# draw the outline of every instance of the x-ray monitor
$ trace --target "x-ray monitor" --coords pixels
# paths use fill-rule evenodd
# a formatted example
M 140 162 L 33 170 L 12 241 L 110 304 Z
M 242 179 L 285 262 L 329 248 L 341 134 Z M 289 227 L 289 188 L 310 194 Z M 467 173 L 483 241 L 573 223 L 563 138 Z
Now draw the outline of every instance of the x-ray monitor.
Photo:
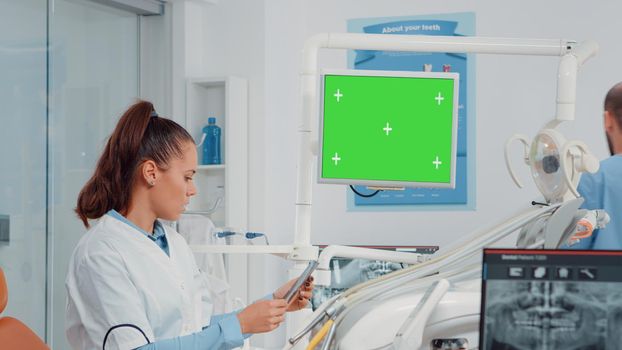
M 622 272 L 622 251 L 547 250 L 495 249 L 485 249 L 482 273 L 482 292 L 480 326 L 480 350 L 561 349 L 622 349 Z
M 455 188 L 459 74 L 447 72 L 413 72 L 357 70 L 323 71 L 320 75 L 320 154 L 318 168 L 319 172 L 318 183 L 328 183 L 390 187 L 414 187 Z

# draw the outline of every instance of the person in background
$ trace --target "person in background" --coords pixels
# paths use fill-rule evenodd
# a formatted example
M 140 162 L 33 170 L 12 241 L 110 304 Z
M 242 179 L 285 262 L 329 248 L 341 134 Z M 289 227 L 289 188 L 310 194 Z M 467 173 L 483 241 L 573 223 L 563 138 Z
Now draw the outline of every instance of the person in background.
M 161 223 L 158 219 L 173 221 L 177 220 L 196 191 L 193 179 L 197 166 L 196 146 L 188 132 L 174 121 L 157 116 L 150 102 L 138 101 L 124 113 L 107 143 L 93 174 L 79 194 L 76 212 L 88 230 L 78 243 L 71 257 L 66 283 L 67 295 L 66 336 L 74 349 L 159 349 L 229 349 L 241 346 L 245 338 L 253 334 L 272 331 L 282 323 L 286 312 L 299 310 L 307 305 L 313 286 L 312 277 L 299 289 L 297 298 L 288 304 L 283 298 L 295 280 L 291 280 L 268 297 L 231 314 L 213 315 L 211 302 L 190 248 L 179 233 Z M 90 220 L 98 220 L 89 229 Z
M 603 209 L 610 215 L 610 221 L 605 228 L 597 230 L 589 237 L 572 246 L 573 249 L 607 249 L 618 250 L 622 249 L 622 82 L 613 86 L 606 95 L 604 102 L 604 127 L 611 156 L 600 162 L 600 169 L 595 174 L 586 173 L 582 174 L 577 190 L 585 200 L 582 207 L 586 209 Z

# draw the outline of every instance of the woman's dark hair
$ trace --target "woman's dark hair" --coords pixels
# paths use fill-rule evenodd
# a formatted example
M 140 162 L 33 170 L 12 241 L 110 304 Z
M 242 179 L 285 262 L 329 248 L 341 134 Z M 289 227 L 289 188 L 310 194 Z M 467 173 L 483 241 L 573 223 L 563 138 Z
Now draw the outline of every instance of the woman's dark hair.
M 112 209 L 122 213 L 128 209 L 131 190 L 134 183 L 135 175 L 140 164 L 146 160 L 153 160 L 159 168 L 166 169 L 172 157 L 182 158 L 183 154 L 183 143 L 188 142 L 195 142 L 186 130 L 175 122 L 169 119 L 158 117 L 151 102 L 139 101 L 133 105 L 122 115 L 113 132 L 109 138 L 95 169 L 94 173 L 82 189 L 79 194 L 75 211 L 86 227 L 90 227 L 87 220 L 100 218 Z

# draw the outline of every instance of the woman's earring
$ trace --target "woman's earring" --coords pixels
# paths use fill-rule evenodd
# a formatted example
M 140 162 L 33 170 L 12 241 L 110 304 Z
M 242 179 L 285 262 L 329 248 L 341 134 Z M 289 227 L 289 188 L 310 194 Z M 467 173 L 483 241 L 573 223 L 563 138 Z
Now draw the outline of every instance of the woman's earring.
M 154 181 L 149 181 L 149 186 L 152 187 L 156 184 L 155 183 Z

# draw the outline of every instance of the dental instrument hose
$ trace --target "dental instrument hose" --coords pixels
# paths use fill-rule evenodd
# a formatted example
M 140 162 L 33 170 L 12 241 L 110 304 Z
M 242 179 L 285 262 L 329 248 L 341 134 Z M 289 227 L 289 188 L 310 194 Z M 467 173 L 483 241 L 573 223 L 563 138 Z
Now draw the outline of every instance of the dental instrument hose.
M 411 267 L 369 281 L 356 286 L 343 293 L 338 299 L 332 302 L 341 301 L 342 305 L 347 304 L 350 306 L 356 305 L 358 301 L 364 300 L 368 293 L 363 292 L 359 295 L 354 295 L 363 289 L 372 288 L 370 295 L 374 293 L 373 288 L 384 282 L 395 282 L 400 283 L 401 278 L 414 279 L 431 272 L 436 268 L 438 264 L 448 260 L 450 266 L 464 256 L 461 255 L 470 256 L 475 252 L 459 253 L 480 247 L 495 241 L 514 231 L 525 221 L 531 220 L 535 217 L 546 215 L 557 208 L 560 205 L 554 205 L 549 207 L 541 208 L 537 210 L 524 213 L 518 217 L 496 226 L 482 234 L 475 236 L 480 236 L 465 245 L 449 250 L 442 255 Z M 505 234 L 495 237 L 490 232 L 494 232 L 505 231 Z M 407 276 L 411 274 L 415 276 Z
M 438 264 L 442 262 L 446 267 L 450 267 L 462 258 L 470 256 L 476 253 L 476 251 L 469 251 L 475 248 L 489 244 L 502 238 L 508 234 L 515 231 L 524 222 L 543 215 L 555 210 L 559 205 L 539 209 L 535 211 L 530 211 L 521 215 L 508 223 L 499 224 L 478 237 L 465 245 L 449 250 L 440 256 L 410 267 L 406 269 L 398 271 L 358 285 L 348 290 L 342 294 L 340 299 L 344 300 L 342 304 L 347 304 L 346 309 L 356 305 L 359 301 L 364 300 L 370 294 L 374 294 L 374 290 L 381 283 L 386 282 L 390 285 L 384 285 L 385 288 L 391 289 L 394 284 L 400 284 L 402 278 L 409 280 L 413 280 L 429 273 L 438 268 Z M 489 232 L 501 232 L 505 231 L 505 233 L 497 237 Z M 373 289 L 367 292 L 361 290 L 370 288 Z M 356 295 L 357 294 L 360 290 L 362 294 Z M 340 316 L 337 321 L 341 320 Z
M 441 273 L 424 277 L 411 281 L 403 282 L 400 286 L 393 288 L 386 288 L 386 286 L 373 286 L 371 291 L 367 291 L 365 296 L 358 295 L 351 297 L 356 300 L 348 301 L 353 304 L 358 302 L 362 299 L 367 300 L 375 298 L 384 293 L 384 300 L 392 298 L 404 293 L 408 293 L 418 289 L 422 289 L 431 282 L 441 279 L 451 280 L 464 273 L 481 266 L 482 265 L 478 263 L 465 266 L 459 266 L 450 271 L 441 272 Z M 332 342 L 335 332 L 332 330 L 338 327 L 355 305 L 349 305 L 349 308 L 344 308 L 343 312 L 335 316 L 335 321 L 331 329 L 326 338 L 325 342 Z M 377 349 L 390 348 L 391 343 L 389 343 Z
M 467 266 L 462 266 L 454 270 L 440 273 L 436 275 L 428 276 L 412 281 L 403 282 L 398 288 L 406 288 L 409 293 L 416 289 L 422 288 L 430 282 L 440 279 L 449 279 L 454 276 L 458 275 L 479 265 L 479 263 Z M 372 286 L 370 291 L 366 291 L 367 296 L 358 294 L 351 297 L 354 300 L 349 300 L 350 303 L 355 303 L 362 299 L 369 299 L 374 298 L 384 293 L 388 293 L 391 296 L 386 296 L 386 298 L 390 298 L 398 294 L 404 293 L 404 291 L 399 291 L 391 287 L 386 289 L 386 286 Z M 325 338 L 324 345 L 322 350 L 327 350 L 334 337 L 336 328 L 348 314 L 349 310 L 345 309 L 343 312 L 335 315 L 334 322 Z
M 559 205 L 554 205 L 525 213 L 518 217 L 495 226 L 482 234 L 477 234 L 475 239 L 465 245 L 454 248 L 449 250 L 440 256 L 410 267 L 366 282 L 356 286 L 346 291 L 337 298 L 328 301 L 326 307 L 322 310 L 317 310 L 318 314 L 312 323 L 317 324 L 325 317 L 318 317 L 330 306 L 336 303 L 340 305 L 338 314 L 340 314 L 346 303 L 350 306 L 356 305 L 356 303 L 370 294 L 375 294 L 373 288 L 379 284 L 385 282 L 393 282 L 402 283 L 401 278 L 412 279 L 420 277 L 420 275 L 428 273 L 428 270 L 433 270 L 437 265 L 445 260 L 450 260 L 449 267 L 463 255 L 470 256 L 475 252 L 470 252 L 465 254 L 456 254 L 460 252 L 488 244 L 502 238 L 509 233 L 514 232 L 525 220 L 531 220 L 535 217 L 546 215 L 552 211 L 556 210 Z M 303 331 L 298 333 L 297 339 L 290 339 L 290 345 L 295 344 L 304 334 L 308 333 L 310 327 L 308 325 Z M 360 295 L 352 295 L 366 288 L 372 288 L 369 294 L 364 292 Z M 506 231 L 501 237 L 495 237 L 490 233 L 491 232 Z M 451 258 L 454 253 L 457 257 Z M 407 276 L 412 273 L 415 276 Z
M 471 246 L 479 246 L 477 240 L 482 241 L 485 245 L 492 238 L 485 237 L 488 235 L 484 234 L 478 237 L 465 245 L 461 245 L 448 251 L 441 255 L 424 262 L 412 266 L 406 269 L 400 270 L 394 272 L 363 283 L 353 287 L 344 292 L 341 296 L 341 298 L 346 298 L 364 288 L 384 282 L 387 280 L 395 278 L 412 273 L 417 272 L 425 267 L 433 268 L 436 264 L 441 262 L 447 259 L 451 261 L 461 257 L 460 255 L 451 260 L 451 256 L 462 250 L 466 250 Z M 552 206 L 543 208 L 524 214 L 523 215 L 528 217 L 525 219 L 520 218 L 515 220 L 507 226 L 511 227 L 510 233 L 518 228 L 515 226 L 520 226 L 524 220 L 530 220 L 536 217 L 547 213 L 558 207 L 560 205 L 554 205 Z M 498 225 L 489 231 L 497 232 L 497 227 L 503 227 L 503 225 Z M 504 237 L 496 237 L 493 242 Z M 473 253 L 469 253 L 465 255 L 470 255 Z
M 508 220 L 511 224 L 503 223 L 486 231 L 491 232 L 506 231 L 506 233 L 500 237 L 489 238 L 490 233 L 478 235 L 484 237 L 478 237 L 465 246 L 459 246 L 437 257 L 422 263 L 366 282 L 356 286 L 346 291 L 337 298 L 328 301 L 325 309 L 318 312 L 319 315 L 330 306 L 336 303 L 341 304 L 339 308 L 341 310 L 346 303 L 350 306 L 355 305 L 360 300 L 365 298 L 367 293 L 364 292 L 359 295 L 352 295 L 363 289 L 376 287 L 381 283 L 386 282 L 397 282 L 395 284 L 403 283 L 400 278 L 413 279 L 417 278 L 421 275 L 429 272 L 427 270 L 433 271 L 437 264 L 449 259 L 451 265 L 457 259 L 462 258 L 461 254 L 457 254 L 452 260 L 451 256 L 460 251 L 468 250 L 469 246 L 474 246 L 485 245 L 491 241 L 495 241 L 504 237 L 508 232 L 512 232 L 526 220 L 530 220 L 541 215 L 546 215 L 560 205 L 553 206 L 532 211 L 523 214 L 513 220 Z M 308 326 L 304 331 L 299 333 L 299 337 L 293 343 L 291 338 L 289 344 L 293 344 L 309 331 Z M 313 323 L 319 323 L 323 317 L 316 317 Z M 463 255 L 469 256 L 475 252 L 470 252 Z M 509 230 L 503 226 L 509 226 Z M 412 273 L 415 276 L 407 276 Z M 373 293 L 373 290 L 368 292 Z
M 315 348 L 328 332 L 331 326 L 333 325 L 334 321 L 333 319 L 329 319 L 323 326 L 320 330 L 313 338 L 308 345 L 306 349 L 307 350 L 311 350 L 315 349 Z
M 336 302 L 339 297 L 339 293 L 320 305 L 318 309 L 314 312 L 315 316 L 304 328 L 295 335 L 289 339 L 289 343 L 287 349 L 291 348 L 295 344 L 306 334 L 309 332 L 319 323 L 325 318 L 330 318 L 338 312 L 341 308 L 342 304 Z M 337 304 L 336 306 L 333 304 Z
M 334 322 L 330 327 L 330 328 L 327 335 L 326 335 L 323 346 L 322 346 L 321 350 L 329 350 L 336 330 L 336 325 Z

